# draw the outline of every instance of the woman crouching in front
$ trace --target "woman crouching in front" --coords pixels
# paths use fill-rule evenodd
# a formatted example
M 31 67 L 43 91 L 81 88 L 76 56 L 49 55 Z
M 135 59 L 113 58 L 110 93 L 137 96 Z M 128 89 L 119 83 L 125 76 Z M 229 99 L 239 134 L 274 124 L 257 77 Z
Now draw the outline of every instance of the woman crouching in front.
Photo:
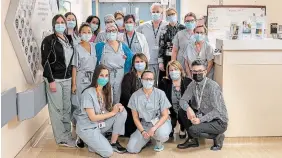
M 109 157 L 113 155 L 113 151 L 120 153 L 126 152 L 126 149 L 121 146 L 118 141 L 119 135 L 124 135 L 125 129 L 125 122 L 127 117 L 127 113 L 123 106 L 119 103 L 112 105 L 112 95 L 111 86 L 109 82 L 109 70 L 103 65 L 99 65 L 95 69 L 91 85 L 82 93 L 80 113 L 77 118 L 77 127 L 76 131 L 78 136 L 87 144 L 90 152 L 95 152 L 103 157 Z M 107 132 L 112 129 L 112 135 L 110 143 L 103 134 Z

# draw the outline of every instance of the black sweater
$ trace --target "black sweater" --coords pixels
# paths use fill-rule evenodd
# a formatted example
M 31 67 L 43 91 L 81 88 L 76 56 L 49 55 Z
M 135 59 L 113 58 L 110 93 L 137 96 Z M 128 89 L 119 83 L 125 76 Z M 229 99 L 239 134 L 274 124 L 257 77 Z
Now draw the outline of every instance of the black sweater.
M 67 68 L 65 62 L 65 60 L 64 49 L 58 38 L 55 34 L 52 34 L 44 38 L 41 45 L 41 54 L 42 60 L 41 64 L 42 64 L 44 70 L 43 72 L 43 76 L 47 79 L 49 83 L 55 81 L 55 79 L 66 79 L 71 78 L 72 72 L 72 68 L 71 64 L 73 56 L 73 54 L 71 58 L 70 63 Z M 67 37 L 71 44 L 72 46 L 72 40 L 71 36 L 67 36 Z

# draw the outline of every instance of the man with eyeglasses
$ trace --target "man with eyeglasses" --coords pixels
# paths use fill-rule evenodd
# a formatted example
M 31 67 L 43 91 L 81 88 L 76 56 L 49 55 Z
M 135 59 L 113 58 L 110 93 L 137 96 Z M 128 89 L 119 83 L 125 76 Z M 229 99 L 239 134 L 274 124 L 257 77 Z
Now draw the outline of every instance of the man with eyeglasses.
M 151 12 L 152 20 L 148 21 L 141 25 L 136 29 L 136 31 L 142 33 L 146 38 L 149 48 L 150 57 L 149 64 L 149 70 L 153 71 L 155 75 L 155 79 L 156 83 L 157 83 L 159 75 L 159 64 L 158 60 L 159 52 L 159 41 L 161 33 L 164 28 L 167 24 L 167 22 L 162 20 L 163 18 L 163 9 L 161 4 L 159 3 L 153 3 L 151 6 L 150 10 Z
M 223 142 L 225 137 L 223 133 L 226 131 L 228 123 L 228 116 L 223 96 L 221 89 L 218 84 L 214 81 L 206 77 L 207 71 L 206 65 L 204 61 L 200 60 L 195 60 L 192 64 L 192 70 L 191 70 L 194 81 L 189 84 L 179 103 L 181 107 L 179 111 L 179 116 L 184 124 L 185 128 L 188 132 L 188 138 L 183 144 L 179 144 L 176 148 L 183 149 L 194 147 L 199 147 L 199 143 L 198 139 L 201 137 L 209 139 L 213 139 L 214 145 L 210 149 L 214 151 L 219 150 L 223 147 Z
M 191 13 L 186 14 L 184 18 L 184 22 L 186 29 L 178 32 L 175 36 L 172 42 L 173 44 L 171 59 L 171 60 L 175 60 L 179 61 L 184 69 L 185 71 L 185 61 L 183 56 L 187 48 L 193 39 L 191 38 L 193 34 L 193 31 L 196 26 L 196 16 L 194 13 L 190 12 Z

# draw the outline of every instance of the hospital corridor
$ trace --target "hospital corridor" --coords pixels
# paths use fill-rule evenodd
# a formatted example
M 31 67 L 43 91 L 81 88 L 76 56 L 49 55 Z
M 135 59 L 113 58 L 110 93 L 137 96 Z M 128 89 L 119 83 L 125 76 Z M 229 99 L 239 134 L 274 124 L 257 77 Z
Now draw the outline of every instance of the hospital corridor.
M 282 92 L 282 21 L 281 17 L 282 1 L 278 0 L 2 0 L 1 5 L 1 153 L 1 158 L 142 158 L 278 158 L 282 158 Z

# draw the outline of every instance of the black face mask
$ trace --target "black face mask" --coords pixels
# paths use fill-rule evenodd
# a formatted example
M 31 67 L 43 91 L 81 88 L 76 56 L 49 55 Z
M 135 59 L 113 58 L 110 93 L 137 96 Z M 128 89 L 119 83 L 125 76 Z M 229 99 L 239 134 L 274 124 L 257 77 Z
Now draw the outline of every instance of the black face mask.
M 204 78 L 204 74 L 202 73 L 198 73 L 200 74 L 193 74 L 193 79 L 197 82 L 201 82 Z

